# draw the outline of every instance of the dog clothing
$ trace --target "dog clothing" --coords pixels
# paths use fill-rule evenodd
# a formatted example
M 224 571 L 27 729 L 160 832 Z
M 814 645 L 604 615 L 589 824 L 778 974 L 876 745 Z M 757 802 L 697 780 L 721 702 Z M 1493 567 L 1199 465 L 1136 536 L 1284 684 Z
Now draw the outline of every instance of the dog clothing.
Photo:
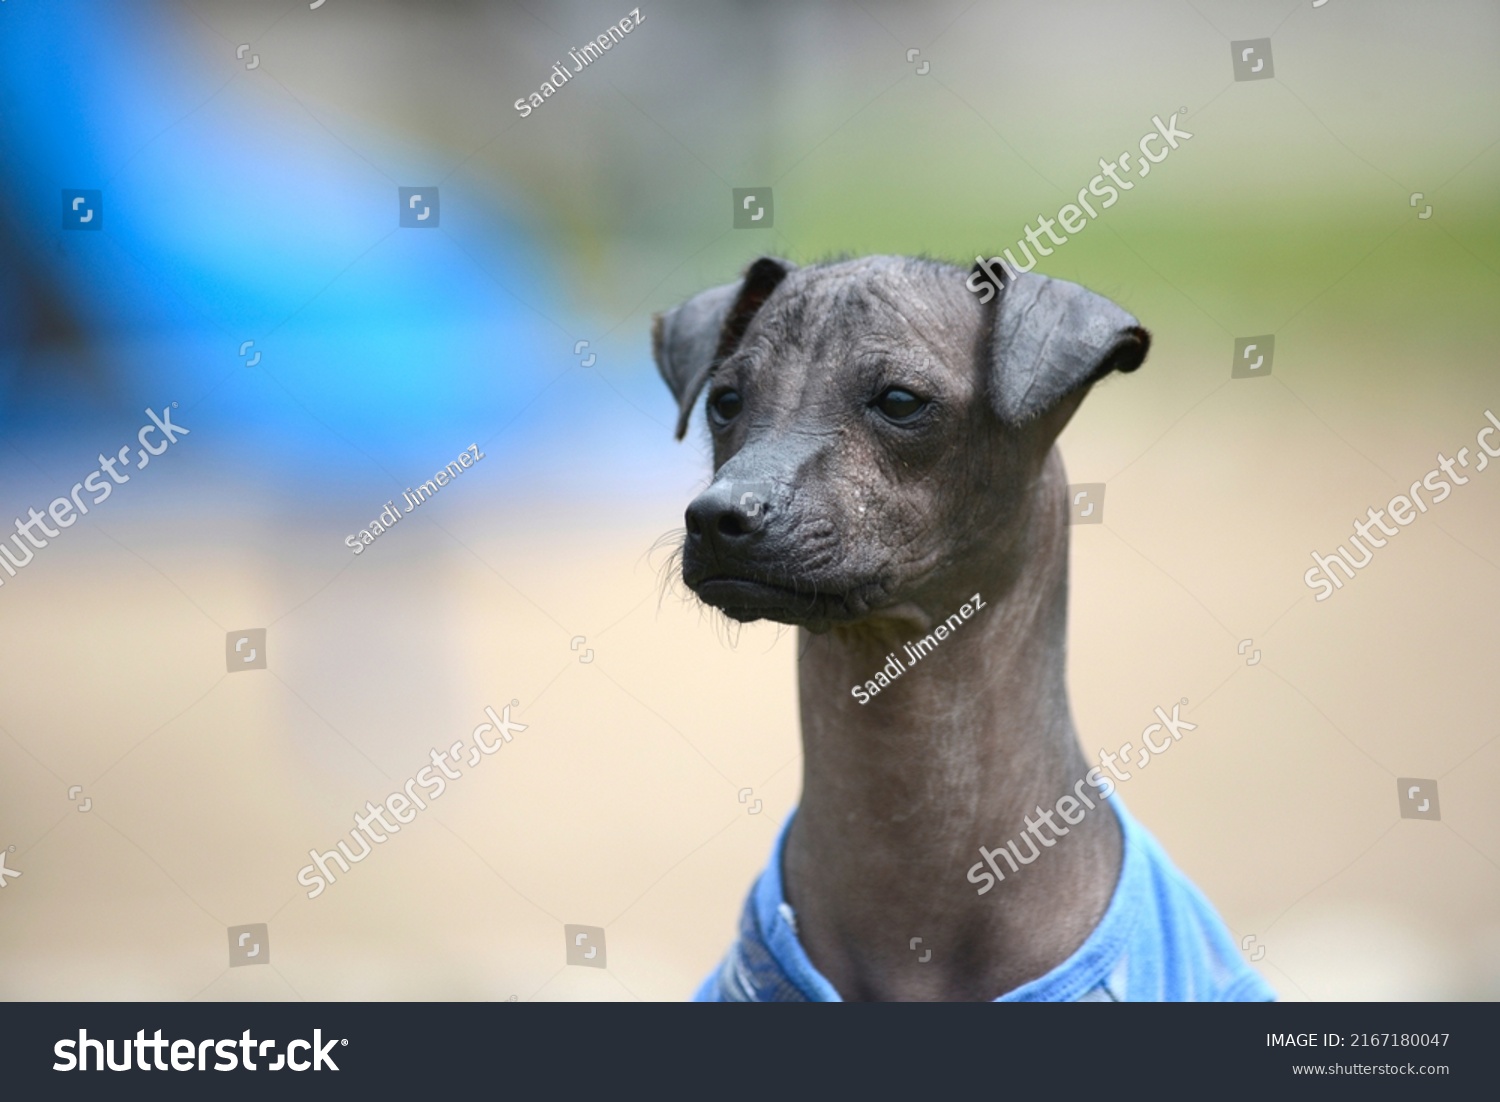
M 1083 945 L 1051 971 L 1000 996 L 999 1002 L 1077 1001 L 1274 1001 L 1276 993 L 1242 958 L 1214 908 L 1175 866 L 1148 832 L 1131 817 L 1117 798 L 1111 801 L 1122 833 L 1123 866 L 1105 914 Z M 698 988 L 694 1001 L 841 1001 L 840 996 L 809 960 L 797 937 L 795 916 L 784 897 L 781 867 L 790 816 L 775 842 L 771 863 L 752 889 L 741 916 L 738 939 L 716 971 Z

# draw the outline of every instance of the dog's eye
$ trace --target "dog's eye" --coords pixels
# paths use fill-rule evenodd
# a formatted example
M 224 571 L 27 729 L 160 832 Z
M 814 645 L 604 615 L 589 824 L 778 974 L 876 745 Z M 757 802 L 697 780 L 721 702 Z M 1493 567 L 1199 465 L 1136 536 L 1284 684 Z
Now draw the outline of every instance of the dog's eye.
M 910 420 L 923 410 L 928 403 L 905 389 L 898 387 L 891 387 L 884 391 L 875 403 L 877 409 L 890 420 L 900 422 Z
M 708 408 L 711 416 L 719 425 L 726 425 L 736 417 L 741 410 L 743 404 L 740 394 L 733 390 L 724 390 L 713 396 L 708 403 Z

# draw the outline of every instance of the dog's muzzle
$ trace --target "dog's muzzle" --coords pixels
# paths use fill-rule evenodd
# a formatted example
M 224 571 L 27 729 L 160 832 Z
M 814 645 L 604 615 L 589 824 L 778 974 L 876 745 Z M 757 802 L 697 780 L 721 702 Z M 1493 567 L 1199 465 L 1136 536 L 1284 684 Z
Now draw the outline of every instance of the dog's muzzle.
M 863 601 L 851 601 L 847 586 L 834 583 L 832 579 L 803 577 L 790 557 L 795 551 L 777 545 L 788 538 L 789 491 L 773 482 L 717 479 L 686 510 L 686 536 L 682 563 L 684 582 L 701 600 L 739 621 L 765 619 L 817 629 L 862 615 L 869 606 Z

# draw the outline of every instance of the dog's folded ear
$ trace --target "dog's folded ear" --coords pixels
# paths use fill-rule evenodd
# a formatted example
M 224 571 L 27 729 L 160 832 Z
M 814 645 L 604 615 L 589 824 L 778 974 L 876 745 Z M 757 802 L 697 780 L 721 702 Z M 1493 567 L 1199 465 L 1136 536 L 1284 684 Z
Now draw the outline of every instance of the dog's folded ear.
M 795 265 L 785 260 L 763 257 L 752 263 L 741 281 L 707 290 L 653 319 L 653 353 L 658 369 L 680 406 L 675 438 L 684 438 L 694 404 L 713 369 L 735 351 L 754 315 Z
M 1015 427 L 1031 422 L 1058 406 L 1065 398 L 1113 371 L 1132 372 L 1142 364 L 1150 346 L 1150 335 L 1134 318 L 1116 304 L 1076 284 L 1024 272 L 1007 281 L 993 315 L 988 342 L 990 395 L 994 410 L 1004 422 Z

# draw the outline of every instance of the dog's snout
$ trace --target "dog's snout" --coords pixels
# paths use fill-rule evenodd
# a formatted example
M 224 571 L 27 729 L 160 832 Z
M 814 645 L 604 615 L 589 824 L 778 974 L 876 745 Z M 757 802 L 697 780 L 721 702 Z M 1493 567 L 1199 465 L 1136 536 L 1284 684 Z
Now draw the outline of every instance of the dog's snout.
M 763 525 L 769 506 L 768 495 L 762 487 L 749 487 L 726 481 L 714 483 L 691 503 L 686 512 L 686 528 L 690 539 L 703 540 L 719 548 L 728 548 L 758 532 Z

